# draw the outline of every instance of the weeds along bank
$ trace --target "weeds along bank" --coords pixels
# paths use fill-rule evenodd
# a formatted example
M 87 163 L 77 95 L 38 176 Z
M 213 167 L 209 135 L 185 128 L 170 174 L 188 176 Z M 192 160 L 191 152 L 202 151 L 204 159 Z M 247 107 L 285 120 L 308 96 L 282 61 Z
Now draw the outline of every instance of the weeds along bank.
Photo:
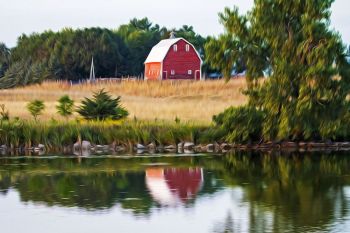
M 193 123 L 175 123 L 157 121 L 151 122 L 145 122 L 132 120 L 128 121 L 71 121 L 67 122 L 53 121 L 42 122 L 21 120 L 0 121 L 0 145 L 4 148 L 15 150 L 32 149 L 39 146 L 40 144 L 44 146 L 46 150 L 53 151 L 61 151 L 66 147 L 72 148 L 74 143 L 80 143 L 87 140 L 92 145 L 119 145 L 124 147 L 124 149 L 129 149 L 138 144 L 147 145 L 151 143 L 155 145 L 176 145 L 181 142 L 207 143 L 215 140 L 215 138 L 211 133 L 209 126 Z
M 211 152 L 220 153 L 235 150 L 247 150 L 270 151 L 278 150 L 297 151 L 335 151 L 350 150 L 350 142 L 344 141 L 349 135 L 347 130 L 347 137 L 340 137 L 335 141 L 325 140 L 291 141 L 287 140 L 275 141 L 256 141 L 252 140 L 253 135 L 246 135 L 250 133 L 253 126 L 248 124 L 247 129 L 243 132 L 238 129 L 234 130 L 218 123 L 220 116 L 216 116 L 215 123 L 209 125 L 190 122 L 184 123 L 180 122 L 158 121 L 118 120 L 95 121 L 75 120 L 65 122 L 53 120 L 39 123 L 39 121 L 14 119 L 7 121 L 0 121 L 0 154 L 6 155 L 15 154 L 31 154 L 32 152 L 45 154 L 50 153 L 58 153 L 83 155 L 98 152 L 112 154 L 117 153 L 140 152 L 159 153 L 169 152 L 178 153 Z M 249 140 L 244 140 L 244 135 Z

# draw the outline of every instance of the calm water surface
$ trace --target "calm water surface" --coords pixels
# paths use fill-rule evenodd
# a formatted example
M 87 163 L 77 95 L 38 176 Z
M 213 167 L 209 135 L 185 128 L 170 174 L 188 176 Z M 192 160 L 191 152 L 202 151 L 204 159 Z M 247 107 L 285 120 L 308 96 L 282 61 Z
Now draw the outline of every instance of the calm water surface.
M 56 156 L 48 157 L 0 157 L 0 233 L 18 232 L 33 233 L 43 232 L 53 233 L 102 232 L 161 233 L 244 232 L 350 232 L 350 154 L 290 154 L 282 155 L 237 153 L 223 156 L 206 155 L 200 156 L 179 156 L 118 158 L 109 156 L 84 158 Z

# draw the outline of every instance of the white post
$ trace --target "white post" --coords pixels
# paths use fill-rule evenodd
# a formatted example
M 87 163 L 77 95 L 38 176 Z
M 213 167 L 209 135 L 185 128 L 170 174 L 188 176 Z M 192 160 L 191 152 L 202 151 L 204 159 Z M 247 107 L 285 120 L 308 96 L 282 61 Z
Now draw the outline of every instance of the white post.
M 89 78 L 90 82 L 95 82 L 96 77 L 95 79 L 94 63 L 93 58 L 92 56 L 91 68 L 90 71 L 90 77 Z

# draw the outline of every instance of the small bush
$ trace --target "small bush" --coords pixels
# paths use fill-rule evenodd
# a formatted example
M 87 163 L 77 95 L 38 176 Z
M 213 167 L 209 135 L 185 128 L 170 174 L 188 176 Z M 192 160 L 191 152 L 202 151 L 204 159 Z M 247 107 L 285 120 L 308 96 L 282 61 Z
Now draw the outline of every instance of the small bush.
M 28 103 L 27 108 L 31 115 L 34 117 L 35 121 L 36 121 L 38 116 L 41 115 L 45 108 L 45 106 L 43 102 L 44 101 L 39 100 L 35 100 L 33 101 Z
M 58 115 L 59 114 L 67 119 L 67 118 L 73 114 L 74 102 L 68 95 L 63 95 L 58 101 L 59 104 L 56 107 Z
M 82 105 L 80 107 L 77 112 L 87 120 L 104 120 L 108 119 L 117 120 L 124 118 L 128 116 L 128 111 L 120 106 L 120 96 L 114 99 L 106 92 L 103 89 L 98 92 L 95 92 L 92 99 L 86 98 L 82 101 Z
M 9 120 L 10 116 L 9 117 L 9 112 L 6 108 L 4 104 L 0 104 L 0 121 L 4 121 Z
M 252 107 L 248 106 L 243 106 L 241 107 L 233 107 L 229 108 L 222 113 L 213 117 L 214 122 L 222 131 L 224 136 L 224 140 L 231 142 L 241 142 L 256 141 L 261 140 L 262 130 L 262 125 L 264 118 L 264 113 Z

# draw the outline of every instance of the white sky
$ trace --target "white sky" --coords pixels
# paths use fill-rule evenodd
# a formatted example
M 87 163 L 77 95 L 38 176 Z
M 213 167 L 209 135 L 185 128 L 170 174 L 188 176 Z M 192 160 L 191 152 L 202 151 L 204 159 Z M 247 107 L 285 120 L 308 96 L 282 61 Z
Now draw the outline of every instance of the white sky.
M 130 19 L 136 17 L 138 18 L 147 17 L 153 22 L 168 27 L 180 27 L 185 24 L 194 26 L 195 30 L 202 35 L 217 35 L 223 31 L 222 27 L 219 23 L 217 14 L 223 10 L 225 6 L 230 6 L 237 5 L 243 13 L 252 6 L 253 0 L 155 0 L 151 1 L 141 0 L 0 0 L 0 40 L 12 48 L 16 43 L 17 37 L 23 33 L 28 34 L 35 32 L 40 32 L 50 29 L 56 31 L 66 27 L 80 28 L 96 26 L 110 28 L 116 28 L 121 24 L 127 23 Z M 333 6 L 332 25 L 335 29 L 341 33 L 345 42 L 350 44 L 350 28 L 348 12 L 350 8 L 350 0 L 336 0 Z

